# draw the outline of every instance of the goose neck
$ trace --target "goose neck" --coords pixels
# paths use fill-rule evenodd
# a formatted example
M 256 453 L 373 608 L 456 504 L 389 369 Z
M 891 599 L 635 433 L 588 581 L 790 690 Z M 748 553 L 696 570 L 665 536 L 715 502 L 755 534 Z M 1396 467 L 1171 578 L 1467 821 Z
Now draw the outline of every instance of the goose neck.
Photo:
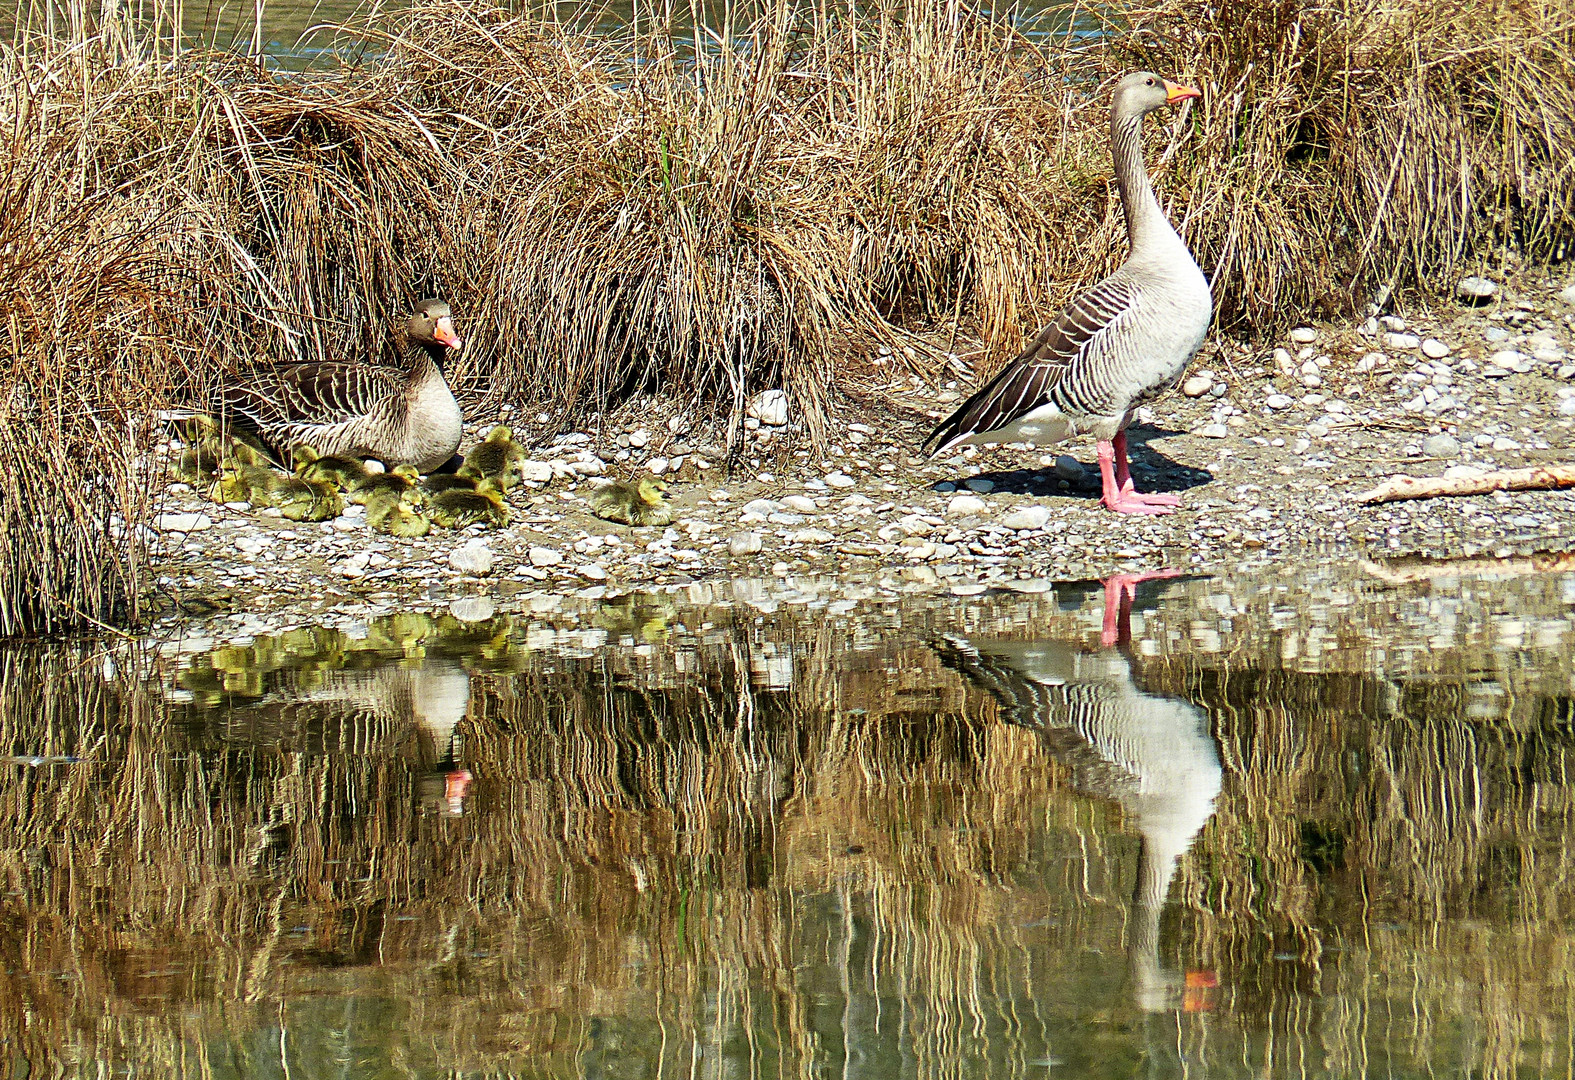
M 1141 140 L 1142 114 L 1112 114 L 1111 122 L 1112 153 L 1132 254 L 1137 255 L 1162 242 L 1164 237 L 1172 231 L 1158 204 L 1143 160 Z

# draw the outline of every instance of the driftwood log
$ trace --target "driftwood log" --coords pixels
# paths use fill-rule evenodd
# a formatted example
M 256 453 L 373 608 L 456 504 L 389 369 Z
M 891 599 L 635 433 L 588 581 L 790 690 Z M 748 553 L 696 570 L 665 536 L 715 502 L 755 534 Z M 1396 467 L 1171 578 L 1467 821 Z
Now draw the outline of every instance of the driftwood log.
M 1510 491 L 1555 489 L 1575 486 L 1575 465 L 1551 465 L 1519 469 L 1499 470 L 1468 476 L 1417 478 L 1402 475 L 1394 477 L 1372 489 L 1354 497 L 1357 502 L 1367 504 L 1445 496 L 1479 495 L 1501 490 Z

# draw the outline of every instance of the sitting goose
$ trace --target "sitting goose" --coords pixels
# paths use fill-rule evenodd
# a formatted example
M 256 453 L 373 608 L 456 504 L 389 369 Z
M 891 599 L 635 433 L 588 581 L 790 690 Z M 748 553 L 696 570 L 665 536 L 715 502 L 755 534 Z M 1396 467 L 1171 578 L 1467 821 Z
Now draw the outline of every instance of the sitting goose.
M 1072 301 L 1059 317 L 1040 331 L 1021 354 L 937 428 L 926 441 L 934 457 L 962 444 L 1025 442 L 1045 445 L 1085 432 L 1095 435 L 1105 506 L 1120 513 L 1165 514 L 1181 502 L 1177 496 L 1137 493 L 1128 472 L 1126 430 L 1137 408 L 1173 386 L 1203 341 L 1211 319 L 1212 301 L 1208 283 L 1156 201 L 1141 155 L 1142 117 L 1158 108 L 1200 96 L 1198 91 L 1142 71 L 1124 78 L 1115 88 L 1111 112 L 1112 155 L 1130 242 L 1130 256 L 1118 270 Z
M 464 344 L 454 329 L 450 307 L 440 299 L 424 299 L 404 325 L 404 338 L 417 352 L 404 372 L 364 362 L 308 362 L 283 365 L 251 374 L 245 381 L 225 389 L 222 404 L 236 426 L 255 430 L 285 462 L 292 447 L 308 443 L 318 454 L 378 459 L 390 467 L 409 463 L 424 472 L 440 467 L 456 453 L 463 432 L 461 411 L 442 374 L 446 350 L 457 350 Z

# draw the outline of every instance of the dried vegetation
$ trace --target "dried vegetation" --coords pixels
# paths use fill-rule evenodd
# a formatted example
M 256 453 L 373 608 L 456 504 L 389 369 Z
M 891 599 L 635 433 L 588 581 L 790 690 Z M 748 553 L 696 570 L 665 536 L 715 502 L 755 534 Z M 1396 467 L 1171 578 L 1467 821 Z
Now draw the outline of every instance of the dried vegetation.
M 479 3 L 427 0 L 410 12 L 345 31 L 375 46 L 376 58 L 307 77 L 265 75 L 243 58 L 173 51 L 156 27 L 98 26 L 83 9 L 24 27 L 0 58 L 1 173 L 0 280 L 11 296 L 0 452 L 0 634 L 138 619 L 147 589 L 142 532 L 157 486 L 132 466 L 146 446 L 145 408 L 193 401 L 238 365 L 346 355 L 392 357 L 387 326 L 417 296 L 441 292 L 455 303 L 473 341 L 455 376 L 468 395 L 542 406 L 558 428 L 651 394 L 682 396 L 697 417 L 736 432 L 746 394 L 785 386 L 817 439 L 844 397 L 877 397 L 894 375 L 929 377 L 975 353 L 987 370 L 1068 293 L 1118 262 L 1123 245 L 1105 144 L 1103 84 L 1139 64 L 1205 85 L 1202 104 L 1153 128 L 1150 156 L 1172 210 L 1215 281 L 1221 326 L 1263 329 L 1364 303 L 1372 289 L 1435 285 L 1486 258 L 1562 256 L 1575 220 L 1575 25 L 1556 5 L 1347 4 L 1314 8 L 1279 0 L 1172 0 L 1153 10 L 1108 9 L 1121 19 L 1104 37 L 1025 36 L 952 0 L 860 11 L 772 2 L 752 21 L 675 39 L 661 21 L 624 32 L 593 31 Z

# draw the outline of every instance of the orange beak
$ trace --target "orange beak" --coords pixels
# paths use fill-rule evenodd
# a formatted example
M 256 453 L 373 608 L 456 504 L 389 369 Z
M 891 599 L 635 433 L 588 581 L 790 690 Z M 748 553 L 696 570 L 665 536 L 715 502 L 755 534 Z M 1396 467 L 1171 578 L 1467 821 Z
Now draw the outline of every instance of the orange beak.
M 1175 105 L 1190 98 L 1201 98 L 1201 92 L 1195 88 L 1175 83 L 1168 80 L 1163 80 L 1167 92 L 1166 105 Z
M 451 317 L 444 316 L 437 321 L 434 332 L 434 337 L 449 348 L 458 351 L 464 343 L 454 329 Z

